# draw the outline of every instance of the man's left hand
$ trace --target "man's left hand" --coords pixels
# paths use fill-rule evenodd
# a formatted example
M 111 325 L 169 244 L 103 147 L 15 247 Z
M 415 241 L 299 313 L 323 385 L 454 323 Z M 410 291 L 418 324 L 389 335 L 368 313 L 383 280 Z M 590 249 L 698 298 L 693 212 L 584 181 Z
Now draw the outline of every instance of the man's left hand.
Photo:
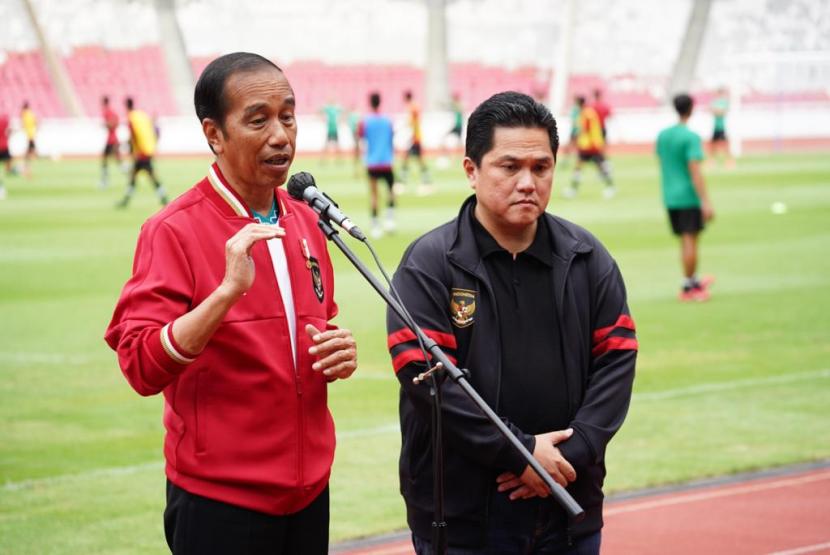
M 314 344 L 308 351 L 310 355 L 314 356 L 318 359 L 312 366 L 313 370 L 322 372 L 329 382 L 338 379 L 345 379 L 351 376 L 357 367 L 357 360 L 356 343 L 349 329 L 338 329 L 321 331 L 309 324 L 304 328 Z

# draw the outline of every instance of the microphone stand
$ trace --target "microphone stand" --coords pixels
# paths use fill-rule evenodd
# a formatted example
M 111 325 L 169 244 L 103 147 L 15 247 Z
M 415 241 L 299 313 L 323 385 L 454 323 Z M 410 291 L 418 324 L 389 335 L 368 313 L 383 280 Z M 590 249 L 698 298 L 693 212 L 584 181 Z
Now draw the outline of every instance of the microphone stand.
M 467 380 L 468 371 L 457 368 L 440 348 L 436 342 L 427 336 L 402 307 L 343 241 L 327 217 L 320 213 L 318 221 L 318 225 L 329 240 L 333 242 L 391 308 L 421 341 L 436 363 L 413 381 L 417 384 L 431 377 L 431 394 L 433 398 L 433 458 L 434 468 L 435 520 L 433 524 L 433 545 L 434 553 L 443 555 L 446 551 L 447 541 L 447 526 L 444 519 L 443 464 L 443 449 L 441 431 L 441 403 L 440 384 L 447 375 L 459 386 L 522 456 L 546 484 L 555 500 L 565 509 L 571 519 L 578 522 L 585 516 L 584 511 L 568 492 L 554 480 L 470 384 Z

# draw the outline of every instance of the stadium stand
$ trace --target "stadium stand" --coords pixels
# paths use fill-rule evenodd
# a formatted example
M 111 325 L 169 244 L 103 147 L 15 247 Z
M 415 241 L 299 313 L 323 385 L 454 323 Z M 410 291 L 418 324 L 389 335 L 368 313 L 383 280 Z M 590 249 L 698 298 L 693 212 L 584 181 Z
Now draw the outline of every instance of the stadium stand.
M 420 102 L 424 102 L 427 27 L 425 2 L 408 0 L 311 0 L 291 6 L 242 0 L 195 0 L 175 2 L 186 57 L 196 77 L 216 54 L 242 49 L 268 55 L 285 69 L 296 91 L 304 124 L 321 125 L 319 108 L 333 99 L 345 109 L 365 110 L 368 91 L 379 90 L 384 98 L 384 109 L 391 114 L 403 114 L 403 90 L 412 89 Z M 767 112 L 786 113 L 788 121 L 810 121 L 830 111 L 830 20 L 821 17 L 827 0 L 796 0 L 765 3 L 761 10 L 754 0 L 715 1 L 691 92 L 703 106 L 724 85 L 741 94 L 734 104 L 735 122 L 741 109 L 763 122 Z M 177 107 L 165 56 L 173 42 L 161 32 L 153 2 L 148 0 L 102 3 L 91 0 L 32 0 L 56 56 L 61 60 L 86 118 L 98 119 L 100 98 L 106 93 L 120 109 L 124 96 L 131 95 L 144 110 L 165 120 L 164 125 L 187 126 L 192 113 L 187 106 Z M 601 0 L 579 0 L 572 25 L 573 45 L 563 115 L 575 94 L 590 95 L 593 89 L 602 89 L 615 114 L 613 140 L 635 142 L 649 140 L 666 109 L 665 90 L 692 0 L 676 0 L 668 11 L 663 0 L 611 3 Z M 547 101 L 564 22 L 561 9 L 553 9 L 548 0 L 448 0 L 446 12 L 449 91 L 458 93 L 467 112 L 495 91 L 514 89 Z M 40 119 L 69 118 L 54 87 L 21 0 L 0 1 L 0 110 L 16 116 L 24 99 L 29 100 Z M 442 139 L 448 113 L 425 113 L 426 143 Z M 760 125 L 748 127 L 750 135 L 799 134 L 800 124 L 769 129 Z M 187 144 L 171 145 L 174 134 L 167 134 L 163 148 L 189 149 Z M 775 61 L 767 64 L 757 59 L 758 53 L 770 53 Z M 809 126 L 810 133 L 826 135 L 826 126 Z M 709 122 L 701 120 L 696 124 L 705 129 Z
M 65 115 L 60 101 L 51 82 L 41 54 L 36 51 L 7 53 L 4 63 L 0 64 L 0 112 L 16 115 L 20 111 L 23 101 L 27 99 L 38 117 L 59 117 Z
M 71 56 L 64 58 L 64 62 L 87 115 L 97 116 L 100 111 L 100 100 L 103 95 L 109 95 L 116 109 L 121 110 L 124 97 L 131 96 L 136 100 L 136 105 L 149 114 L 164 116 L 177 114 L 161 49 L 154 44 L 130 50 L 110 50 L 97 46 L 87 46 L 74 49 Z

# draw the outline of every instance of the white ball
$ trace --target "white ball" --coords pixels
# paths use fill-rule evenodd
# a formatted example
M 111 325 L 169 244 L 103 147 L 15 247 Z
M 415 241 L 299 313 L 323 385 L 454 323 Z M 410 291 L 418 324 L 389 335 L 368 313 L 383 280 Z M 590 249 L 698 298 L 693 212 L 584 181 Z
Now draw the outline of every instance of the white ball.
M 778 215 L 783 214 L 787 212 L 787 207 L 785 203 L 779 201 L 772 203 L 770 208 L 772 213 Z

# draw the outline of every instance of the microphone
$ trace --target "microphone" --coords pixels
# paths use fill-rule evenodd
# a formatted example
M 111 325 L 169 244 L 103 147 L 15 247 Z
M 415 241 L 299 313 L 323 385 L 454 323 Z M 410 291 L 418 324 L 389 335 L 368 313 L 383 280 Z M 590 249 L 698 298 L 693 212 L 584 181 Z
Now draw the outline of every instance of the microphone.
M 314 177 L 309 172 L 300 172 L 291 176 L 287 185 L 288 194 L 293 198 L 304 202 L 320 215 L 334 222 L 347 231 L 350 235 L 359 240 L 365 242 L 366 236 L 347 216 L 340 211 L 336 203 L 327 195 L 317 188 Z

